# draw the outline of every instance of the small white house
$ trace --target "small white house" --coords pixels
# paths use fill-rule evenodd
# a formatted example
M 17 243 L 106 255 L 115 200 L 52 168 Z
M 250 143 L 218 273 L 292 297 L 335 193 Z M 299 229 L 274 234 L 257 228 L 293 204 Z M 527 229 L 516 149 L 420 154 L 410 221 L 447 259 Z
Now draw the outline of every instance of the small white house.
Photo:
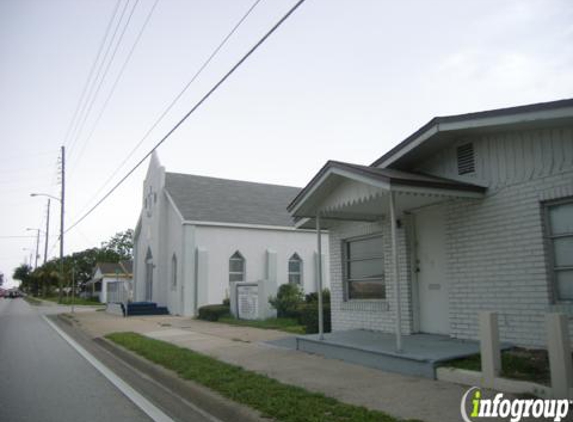
M 364 329 L 405 334 L 432 333 L 463 339 L 476 339 L 478 335 L 478 312 L 485 309 L 499 312 L 501 339 L 518 345 L 545 346 L 545 314 L 550 311 L 561 311 L 573 316 L 573 99 L 475 113 L 435 118 L 369 166 L 329 161 L 288 207 L 302 228 L 312 228 L 318 215 L 323 227 L 329 228 L 330 248 L 332 330 Z
M 97 263 L 94 269 L 94 273 L 92 279 L 85 284 L 88 292 L 91 288 L 92 296 L 97 295 L 101 303 L 122 302 L 130 296 L 132 281 L 132 273 L 133 261 L 122 261 L 118 263 Z M 118 298 L 118 293 L 121 299 Z
M 285 206 L 300 192 L 298 188 L 165 172 L 154 153 L 143 186 L 143 208 L 135 230 L 134 247 L 134 259 L 135 301 L 153 301 L 162 306 L 166 306 L 172 314 L 195 316 L 199 307 L 209 304 L 219 304 L 231 295 L 237 283 L 264 282 L 266 295 L 275 295 L 278 286 L 285 283 L 298 283 L 306 293 L 315 291 L 317 284 L 317 236 L 313 230 L 297 230 Z M 323 256 L 328 255 L 328 234 L 322 234 Z M 323 287 L 329 287 L 328 277 L 324 276 Z M 323 264 L 328 266 L 324 257 Z

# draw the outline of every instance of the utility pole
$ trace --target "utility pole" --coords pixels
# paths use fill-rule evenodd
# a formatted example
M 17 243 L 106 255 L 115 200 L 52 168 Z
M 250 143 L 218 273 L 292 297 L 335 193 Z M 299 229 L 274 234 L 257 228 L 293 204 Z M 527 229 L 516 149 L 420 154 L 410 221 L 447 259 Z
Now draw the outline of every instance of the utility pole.
M 37 234 L 35 254 L 35 263 L 34 268 L 35 270 L 38 266 L 39 248 L 40 233 L 40 229 L 37 229 Z
M 59 287 L 58 302 L 61 303 L 62 299 L 63 282 L 64 274 L 63 266 L 64 248 L 64 230 L 65 190 L 65 146 L 61 146 L 61 195 L 60 199 L 61 205 L 60 228 L 60 274 Z
M 48 249 L 49 229 L 50 209 L 50 200 L 48 197 L 47 208 L 47 217 L 45 235 L 44 257 L 44 262 L 42 263 L 46 264 L 47 260 Z
M 72 263 L 72 290 L 71 309 L 71 313 L 74 313 L 74 309 L 75 291 L 75 263 Z
M 26 231 L 36 231 L 36 239 L 35 258 L 35 264 L 33 268 L 32 265 L 32 260 L 30 260 L 30 267 L 35 269 L 38 267 L 39 249 L 39 244 L 40 234 L 41 230 L 37 228 L 27 228 Z

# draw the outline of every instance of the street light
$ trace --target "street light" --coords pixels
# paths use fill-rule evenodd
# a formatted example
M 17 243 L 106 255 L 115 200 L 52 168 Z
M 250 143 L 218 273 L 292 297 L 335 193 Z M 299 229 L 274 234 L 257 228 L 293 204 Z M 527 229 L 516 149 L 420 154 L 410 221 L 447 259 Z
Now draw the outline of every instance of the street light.
M 37 233 L 35 259 L 35 264 L 34 268 L 36 269 L 38 265 L 39 249 L 39 242 L 40 234 L 41 230 L 36 228 L 26 228 L 26 231 L 36 231 Z
M 33 197 L 43 196 L 56 200 L 61 203 L 61 199 L 52 195 L 44 193 L 31 193 L 30 196 Z
M 49 194 L 43 193 L 31 193 L 30 196 L 35 197 L 43 196 L 60 202 L 61 207 L 60 220 L 60 277 L 58 285 L 58 302 L 60 303 L 62 299 L 62 293 L 64 273 L 63 268 L 64 244 L 64 191 L 62 188 L 62 199 Z M 44 261 L 47 257 L 47 232 L 46 235 L 46 248 Z M 49 199 L 48 201 L 48 224 L 49 222 Z

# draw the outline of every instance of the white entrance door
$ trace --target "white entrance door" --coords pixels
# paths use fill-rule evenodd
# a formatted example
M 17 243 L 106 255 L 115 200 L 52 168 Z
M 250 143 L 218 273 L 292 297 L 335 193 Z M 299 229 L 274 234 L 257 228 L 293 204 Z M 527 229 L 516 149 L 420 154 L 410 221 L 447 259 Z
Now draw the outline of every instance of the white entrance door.
M 445 220 L 444 209 L 440 207 L 431 207 L 416 213 L 417 261 L 418 298 L 419 306 L 419 327 L 421 332 L 440 334 L 450 334 L 448 287 L 445 268 L 446 262 L 445 239 Z

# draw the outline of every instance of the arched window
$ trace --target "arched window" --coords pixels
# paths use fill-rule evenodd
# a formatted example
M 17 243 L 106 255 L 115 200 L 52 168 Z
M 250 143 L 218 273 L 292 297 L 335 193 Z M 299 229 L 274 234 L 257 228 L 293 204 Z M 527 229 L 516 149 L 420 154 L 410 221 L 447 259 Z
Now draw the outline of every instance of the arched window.
M 302 260 L 298 254 L 294 253 L 290 258 L 288 264 L 288 280 L 289 284 L 293 284 L 302 285 Z
M 239 251 L 236 251 L 229 260 L 229 282 L 240 282 L 245 281 L 245 258 L 241 255 Z
M 171 287 L 172 289 L 176 289 L 177 285 L 177 258 L 175 254 L 174 253 L 172 257 L 171 268 Z
M 154 267 L 153 260 L 153 256 L 150 248 L 148 247 L 145 260 L 146 265 L 145 266 L 145 291 L 144 300 L 148 301 L 152 301 L 153 296 L 152 291 L 153 293 L 153 271 Z

